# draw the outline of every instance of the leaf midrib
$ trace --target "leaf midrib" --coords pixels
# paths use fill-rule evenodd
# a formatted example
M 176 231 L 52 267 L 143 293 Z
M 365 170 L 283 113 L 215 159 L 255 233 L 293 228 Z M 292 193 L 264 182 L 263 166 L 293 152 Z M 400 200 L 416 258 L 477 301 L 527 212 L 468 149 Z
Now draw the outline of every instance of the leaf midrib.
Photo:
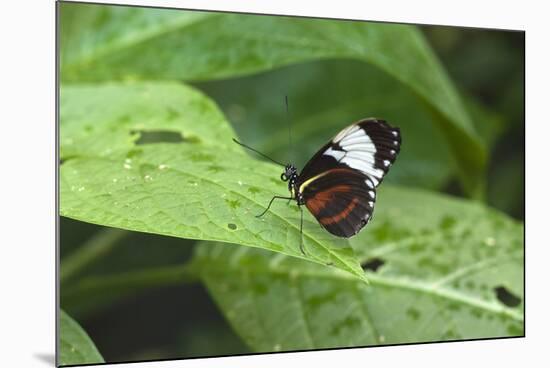
M 410 290 L 453 301 L 497 314 L 502 314 L 509 318 L 522 323 L 524 319 L 523 314 L 517 311 L 508 309 L 496 304 L 477 299 L 457 292 L 451 289 L 441 288 L 434 287 L 433 282 L 428 283 L 419 281 L 413 281 L 405 277 L 394 277 L 382 276 L 369 272 L 368 275 L 369 284 L 396 288 Z M 340 279 L 350 282 L 357 279 L 345 273 L 328 272 L 320 270 L 306 269 L 297 273 L 295 269 L 290 269 L 282 268 L 278 269 L 268 268 L 255 268 L 249 267 L 246 272 L 262 275 L 267 274 L 291 279 L 291 277 L 310 277 L 316 279 L 327 279 L 332 281 Z M 216 275 L 217 271 L 211 271 L 207 264 L 203 272 Z M 225 270 L 235 273 L 240 273 L 237 269 L 228 268 Z

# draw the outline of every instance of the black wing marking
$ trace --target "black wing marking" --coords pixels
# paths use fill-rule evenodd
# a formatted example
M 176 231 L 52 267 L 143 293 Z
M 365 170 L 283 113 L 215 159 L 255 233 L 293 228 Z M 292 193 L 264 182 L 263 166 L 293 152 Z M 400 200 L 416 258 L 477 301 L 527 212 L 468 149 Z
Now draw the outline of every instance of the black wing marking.
M 349 168 L 360 171 L 370 179 L 373 189 L 379 185 L 395 160 L 400 150 L 401 140 L 400 129 L 391 127 L 385 120 L 370 118 L 359 121 L 349 126 L 341 131 L 329 142 L 318 151 L 306 164 L 299 177 L 299 184 L 303 184 L 312 178 L 330 169 L 337 168 Z

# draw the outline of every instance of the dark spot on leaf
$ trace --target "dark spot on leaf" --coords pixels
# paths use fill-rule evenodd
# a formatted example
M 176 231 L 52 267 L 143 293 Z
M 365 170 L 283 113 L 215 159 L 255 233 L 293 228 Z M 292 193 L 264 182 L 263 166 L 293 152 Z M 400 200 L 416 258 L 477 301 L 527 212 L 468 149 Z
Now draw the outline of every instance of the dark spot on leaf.
M 268 291 L 268 287 L 264 284 L 258 283 L 254 283 L 252 288 L 255 293 L 261 295 L 265 295 Z
M 442 338 L 446 340 L 455 339 L 459 339 L 460 337 L 460 336 L 455 330 L 451 329 L 448 329 L 444 334 Z
M 521 302 L 521 298 L 520 298 L 512 293 L 506 288 L 503 286 L 499 286 L 494 288 L 495 293 L 498 300 L 505 305 L 509 307 L 517 307 Z
M 344 319 L 345 320 L 339 321 L 333 326 L 330 331 L 329 334 L 333 336 L 338 335 L 339 335 L 341 330 L 345 328 L 347 328 L 351 329 L 355 327 L 359 326 L 361 321 L 357 318 L 355 317 L 349 316 Z
M 132 119 L 131 118 L 129 115 L 125 114 L 118 118 L 118 121 L 123 124 L 128 122 Z
M 306 303 L 309 309 L 316 309 L 323 305 L 328 303 L 331 304 L 335 299 L 337 294 L 335 293 L 330 293 L 326 294 L 316 295 L 306 299 Z
M 208 171 L 215 173 L 222 171 L 224 171 L 224 168 L 220 166 L 216 165 L 212 165 L 207 168 Z
M 499 229 L 504 228 L 508 225 L 507 224 L 504 219 L 500 216 L 491 216 L 490 219 L 492 219 L 492 224 L 494 228 Z
M 440 225 L 439 225 L 442 230 L 448 230 L 452 228 L 456 223 L 456 219 L 454 217 L 450 216 L 446 216 L 441 220 Z
M 406 229 L 402 228 L 397 228 L 393 225 L 388 222 L 385 222 L 380 225 L 372 229 L 371 232 L 375 238 L 377 242 L 381 242 L 396 241 L 407 237 L 410 235 L 410 231 Z
M 229 229 L 234 230 L 238 229 L 237 228 L 237 225 L 236 225 L 232 223 L 228 223 L 228 225 L 227 225 Z
M 460 306 L 461 307 L 459 303 L 451 303 L 449 304 L 448 305 L 448 309 L 452 311 L 456 311 L 460 310 Z
M 420 311 L 417 310 L 413 308 L 408 308 L 406 312 L 408 316 L 415 320 L 419 319 L 420 315 Z
M 471 290 L 473 289 L 475 285 L 473 281 L 472 280 L 468 280 L 465 284 L 466 288 L 470 289 Z
M 190 155 L 190 160 L 194 162 L 206 162 L 215 160 L 213 155 L 197 152 Z
M 409 247 L 409 251 L 412 253 L 416 253 L 424 251 L 426 247 L 426 245 L 421 243 L 414 243 Z
M 189 136 L 191 137 L 186 137 L 184 138 L 184 142 L 187 143 L 196 144 L 201 142 L 201 141 L 198 137 L 194 136 Z
M 260 189 L 256 187 L 252 186 L 248 188 L 248 192 L 252 193 L 250 194 L 255 194 L 260 192 Z
M 89 125 L 85 125 L 84 128 L 84 129 L 87 133 L 91 133 L 93 130 L 93 126 Z
M 233 200 L 225 199 L 226 203 L 233 209 L 240 207 L 241 203 L 240 204 L 239 200 Z
M 180 113 L 176 110 L 172 108 L 169 107 L 167 110 L 166 120 L 174 120 L 180 117 Z
M 134 143 L 137 145 L 151 144 L 158 143 L 180 143 L 184 141 L 180 133 L 171 131 L 157 130 L 159 131 L 132 131 L 131 134 L 139 133 L 139 139 Z
M 472 308 L 471 311 L 470 311 L 473 316 L 477 318 L 481 318 L 482 316 L 482 312 L 481 310 L 476 308 Z
M 375 238 L 378 242 L 384 242 L 390 239 L 391 235 L 391 231 L 390 227 L 388 223 L 382 223 L 381 225 L 371 230 L 371 232 Z
M 144 151 L 140 148 L 135 148 L 137 149 L 131 149 L 131 150 L 127 152 L 126 157 L 129 158 L 133 158 L 142 154 L 143 152 Z
M 510 325 L 507 327 L 507 331 L 510 335 L 519 336 L 520 336 L 524 334 L 524 331 L 522 327 L 517 325 Z
M 361 266 L 365 271 L 368 270 L 374 272 L 376 272 L 379 268 L 380 267 L 386 263 L 383 259 L 374 257 L 376 258 L 371 258 L 369 259 L 365 262 L 361 264 Z

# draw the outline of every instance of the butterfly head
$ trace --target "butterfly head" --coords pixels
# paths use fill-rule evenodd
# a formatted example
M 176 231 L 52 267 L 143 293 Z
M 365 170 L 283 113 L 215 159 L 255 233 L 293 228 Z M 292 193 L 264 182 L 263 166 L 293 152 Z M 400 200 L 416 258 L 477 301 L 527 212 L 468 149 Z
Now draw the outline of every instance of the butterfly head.
M 287 182 L 288 180 L 288 188 L 292 195 L 294 197 L 296 193 L 296 186 L 298 178 L 298 175 L 296 167 L 291 164 L 287 164 L 284 171 L 281 175 L 281 180 Z
M 281 180 L 286 182 L 287 181 L 295 181 L 297 177 L 297 169 L 291 164 L 287 164 L 284 171 L 281 175 Z

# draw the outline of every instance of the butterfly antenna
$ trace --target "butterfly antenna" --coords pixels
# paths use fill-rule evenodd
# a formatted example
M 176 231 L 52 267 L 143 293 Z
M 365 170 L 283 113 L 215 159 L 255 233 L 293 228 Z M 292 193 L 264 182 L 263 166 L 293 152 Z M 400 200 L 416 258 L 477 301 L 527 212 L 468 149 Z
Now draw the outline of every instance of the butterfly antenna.
M 233 141 L 238 144 L 260 155 L 265 158 L 266 158 L 275 163 L 281 166 L 285 167 L 286 165 L 281 163 L 262 153 L 257 150 L 238 141 L 234 138 L 233 137 Z
M 291 121 L 289 113 L 288 97 L 289 96 L 285 95 L 285 101 L 287 120 L 288 129 L 289 149 L 289 162 L 293 162 L 293 150 L 291 134 Z

